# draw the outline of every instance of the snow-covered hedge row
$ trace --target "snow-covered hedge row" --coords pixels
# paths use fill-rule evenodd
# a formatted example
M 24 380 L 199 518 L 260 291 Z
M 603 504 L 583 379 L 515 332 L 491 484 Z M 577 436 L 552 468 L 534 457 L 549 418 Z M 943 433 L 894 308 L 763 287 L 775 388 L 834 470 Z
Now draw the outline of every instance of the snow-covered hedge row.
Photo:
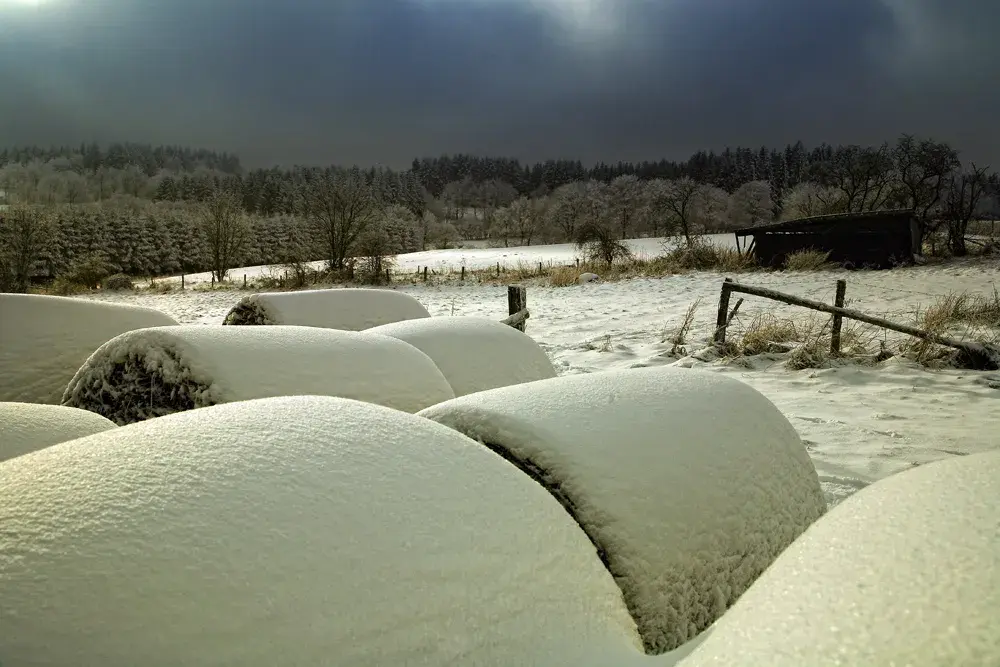
M 4 610 L 0 654 L 5 665 L 100 665 L 110 667 L 201 665 L 239 665 L 245 667 L 348 665 L 503 665 L 561 667 L 620 665 L 642 657 L 639 637 L 618 590 L 583 532 L 546 491 L 500 458 L 452 430 L 423 419 L 378 406 L 327 397 L 290 397 L 223 405 L 143 422 L 48 448 L 0 464 L 0 504 L 5 520 L 0 549 L 0 599 Z
M 13 402 L 0 402 L 0 462 L 18 456 L 59 443 L 115 428 L 115 424 L 102 416 L 83 410 L 61 406 Z
M 358 331 L 393 322 L 429 317 L 428 310 L 413 297 L 403 293 L 385 289 L 337 288 L 330 289 L 254 294 L 244 298 L 226 314 L 223 324 L 232 325 L 295 325 Z
M 796 431 L 774 405 L 747 384 L 713 373 L 671 368 L 651 368 L 566 376 L 464 396 L 426 409 L 418 414 L 460 431 L 501 454 L 545 486 L 567 508 L 590 537 L 621 588 L 648 652 L 659 653 L 678 647 L 713 623 L 795 538 L 825 511 L 825 502 L 815 470 Z
M 522 332 L 497 321 L 474 317 L 435 317 L 396 322 L 373 328 L 368 331 L 400 339 L 418 348 L 431 357 L 459 396 L 495 388 L 556 377 L 556 372 L 547 355 L 534 340 Z
M 177 412 L 222 403 L 275 396 L 312 395 L 338 396 L 381 404 L 411 413 L 455 396 L 452 389 L 432 360 L 413 346 L 393 338 L 374 334 L 308 327 L 279 326 L 267 327 L 234 327 L 189 325 L 142 329 L 116 337 L 99 348 L 78 371 L 66 388 L 62 403 L 101 414 L 121 425 Z
M 725 666 L 730 667 L 798 667 L 808 665 L 905 665 L 913 667 L 1000 665 L 1000 451 L 932 463 L 882 480 L 862 490 L 835 507 L 794 542 L 723 617 L 697 650 L 681 664 L 685 667 Z
M 110 339 L 122 333 L 139 328 L 175 325 L 176 321 L 161 312 L 148 308 L 103 303 L 63 297 L 13 294 L 0 294 L 0 401 L 58 404 L 66 386 L 80 367 L 95 350 Z

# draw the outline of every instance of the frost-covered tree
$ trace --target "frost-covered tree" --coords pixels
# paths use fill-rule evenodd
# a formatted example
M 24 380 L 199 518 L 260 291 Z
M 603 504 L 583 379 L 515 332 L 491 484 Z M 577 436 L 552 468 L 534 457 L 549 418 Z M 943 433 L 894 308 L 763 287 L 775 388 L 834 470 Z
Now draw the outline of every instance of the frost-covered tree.
M 810 182 L 802 182 L 790 189 L 786 194 L 782 206 L 782 217 L 786 220 L 845 212 L 842 193 L 834 188 L 826 187 Z
M 49 222 L 41 210 L 24 205 L 17 205 L 0 214 L 0 291 L 22 293 L 27 291 L 35 265 L 40 260 L 49 240 L 50 231 Z
M 728 206 L 728 196 L 725 191 L 713 186 L 701 184 L 688 177 L 668 182 L 663 193 L 662 203 L 668 224 L 675 232 L 683 236 L 689 246 L 693 245 L 695 235 L 718 227 L 724 219 Z
M 757 180 L 745 183 L 735 190 L 730 198 L 728 216 L 728 220 L 731 226 L 735 228 L 753 227 L 769 223 L 773 220 L 774 203 L 772 199 L 772 190 L 769 182 Z
M 638 210 L 641 204 L 642 188 L 636 176 L 629 174 L 616 177 L 610 183 L 608 187 L 609 206 L 613 209 L 620 233 L 620 238 L 624 239 L 628 237 L 629 232 L 634 225 Z
M 325 244 L 327 261 L 332 270 L 342 270 L 358 239 L 379 217 L 381 208 L 362 172 L 356 168 L 349 170 L 326 169 L 313 172 L 304 184 L 302 192 L 302 212 L 316 224 Z

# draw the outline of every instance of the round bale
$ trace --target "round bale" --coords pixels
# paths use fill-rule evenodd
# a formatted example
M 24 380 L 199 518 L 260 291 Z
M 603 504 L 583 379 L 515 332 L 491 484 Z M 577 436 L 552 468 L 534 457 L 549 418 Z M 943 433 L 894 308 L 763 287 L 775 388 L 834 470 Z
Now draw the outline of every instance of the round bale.
M 355 331 L 360 331 L 388 323 L 430 317 L 427 309 L 410 295 L 387 289 L 345 288 L 254 294 L 243 298 L 232 308 L 223 321 L 227 325 L 295 325 Z
M 719 622 L 700 647 L 683 663 L 684 667 L 759 667 L 798 667 L 806 665 L 905 665 L 913 667 L 1000 665 L 1000 451 L 936 462 L 880 480 L 840 503 L 792 544 Z
M 63 442 L 105 431 L 117 427 L 114 423 L 98 414 L 70 407 L 29 403 L 9 402 L 0 402 L 0 462 L 18 456 Z
M 546 353 L 531 337 L 514 328 L 490 319 L 474 317 L 437 317 L 393 323 L 373 328 L 369 332 L 393 337 L 417 347 L 432 359 L 452 386 L 457 397 L 480 391 L 555 377 L 556 372 Z
M 566 376 L 464 396 L 424 410 L 418 414 L 458 430 L 512 461 L 560 500 L 594 542 L 621 589 L 649 653 L 662 653 L 679 647 L 713 623 L 802 531 L 825 512 L 825 504 L 816 472 L 795 429 L 771 402 L 747 384 L 715 373 L 660 367 Z
M 176 321 L 161 312 L 148 308 L 105 303 L 65 297 L 12 294 L 0 294 L 0 401 L 58 404 L 67 384 L 79 368 L 96 349 L 110 339 L 122 333 L 139 328 L 175 325 Z
M 239 327 L 187 325 L 136 330 L 110 340 L 89 358 L 66 387 L 63 404 L 100 413 L 120 425 L 182 411 L 236 401 L 277 396 L 306 395 L 336 396 L 370 402 L 412 412 L 454 397 L 454 392 L 434 362 L 424 353 L 403 341 L 376 334 L 297 326 Z
M 0 599 L 4 608 L 0 652 L 5 665 L 100 665 L 104 667 L 224 665 L 247 667 L 350 665 L 543 665 L 547 667 L 620 664 L 641 655 L 638 635 L 617 589 L 584 533 L 543 489 L 498 457 L 458 433 L 427 420 L 379 406 L 328 397 L 288 397 L 230 404 L 168 416 L 51 447 L 1 464 Z

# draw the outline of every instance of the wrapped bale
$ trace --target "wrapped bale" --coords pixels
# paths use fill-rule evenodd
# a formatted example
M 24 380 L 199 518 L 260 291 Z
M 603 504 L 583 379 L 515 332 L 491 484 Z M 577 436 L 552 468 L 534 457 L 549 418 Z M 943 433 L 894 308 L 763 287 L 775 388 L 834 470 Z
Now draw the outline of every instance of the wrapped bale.
M 5 664 L 173 667 L 180 665 L 238 665 L 245 667 L 348 665 L 536 665 L 548 667 L 621 664 L 641 656 L 638 635 L 617 588 L 582 531 L 543 489 L 500 458 L 452 430 L 421 418 L 378 406 L 328 397 L 287 397 L 230 404 L 168 416 L 62 444 L 0 464 L 0 512 L 5 524 L 0 546 L 0 598 L 5 609 L 0 649 Z
M 147 308 L 104 303 L 64 297 L 11 294 L 0 294 L 0 401 L 58 404 L 66 386 L 77 370 L 97 348 L 110 339 L 122 333 L 139 328 L 176 325 L 176 321 L 161 312 Z
M 398 322 L 373 328 L 367 331 L 400 339 L 416 347 L 428 355 L 440 369 L 453 388 L 456 397 L 489 389 L 556 377 L 556 371 L 543 349 L 525 333 L 497 321 L 474 317 L 436 317 Z
M 453 428 L 486 445 L 528 473 L 560 500 L 591 538 L 620 587 L 649 654 L 676 649 L 713 623 L 795 538 L 826 510 L 817 474 L 796 431 L 772 403 L 747 384 L 713 373 L 662 367 L 566 376 L 464 396 L 424 410 L 418 414 Z
M 0 402 L 0 462 L 56 444 L 115 428 L 115 424 L 106 418 L 94 413 L 74 408 L 61 406 L 12 402 Z
M 928 464 L 879 481 L 841 502 L 790 546 L 709 633 L 704 642 L 682 664 L 686 667 L 724 666 L 729 667 L 800 667 L 806 665 L 905 665 L 913 667 L 1000 665 L 1000 529 L 996 511 L 1000 503 L 1000 452 L 990 452 Z
M 355 331 L 359 331 L 394 322 L 430 317 L 428 310 L 410 295 L 386 289 L 337 288 L 331 289 L 255 294 L 245 297 L 226 314 L 223 325 L 295 325 Z
M 137 330 L 117 337 L 102 345 L 80 368 L 66 388 L 62 404 L 99 413 L 120 425 L 211 405 L 265 397 L 315 394 L 351 398 L 413 412 L 455 396 L 450 386 L 433 361 L 417 348 L 393 338 L 369 333 L 294 326 L 234 327 L 188 325 Z

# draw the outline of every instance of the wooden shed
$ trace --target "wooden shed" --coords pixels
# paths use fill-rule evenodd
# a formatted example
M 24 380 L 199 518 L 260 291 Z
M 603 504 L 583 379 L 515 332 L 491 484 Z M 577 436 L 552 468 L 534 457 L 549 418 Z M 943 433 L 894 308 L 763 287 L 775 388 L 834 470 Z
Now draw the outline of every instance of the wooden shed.
M 920 226 L 912 209 L 902 209 L 817 216 L 787 221 L 736 231 L 737 245 L 741 252 L 752 253 L 762 266 L 783 267 L 788 255 L 801 250 L 816 250 L 830 253 L 829 260 L 849 268 L 887 268 L 914 263 L 914 256 L 921 253 L 921 233 Z

